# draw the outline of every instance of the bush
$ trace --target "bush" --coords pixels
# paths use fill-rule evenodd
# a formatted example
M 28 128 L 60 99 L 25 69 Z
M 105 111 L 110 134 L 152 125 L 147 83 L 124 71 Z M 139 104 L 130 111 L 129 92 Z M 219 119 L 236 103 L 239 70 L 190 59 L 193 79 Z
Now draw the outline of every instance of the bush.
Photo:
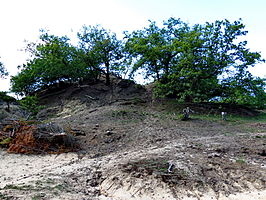
M 16 99 L 15 98 L 8 95 L 7 96 L 7 92 L 0 92 L 0 99 L 4 101 L 5 103 L 6 101 L 7 107 L 6 109 L 9 113 L 10 109 L 10 103 L 15 102 L 16 102 Z
M 40 105 L 39 106 L 39 101 L 37 97 L 38 96 L 26 96 L 26 97 L 19 101 L 21 108 L 25 110 L 31 114 L 31 116 L 36 116 L 36 115 L 40 110 L 44 108 L 44 106 Z

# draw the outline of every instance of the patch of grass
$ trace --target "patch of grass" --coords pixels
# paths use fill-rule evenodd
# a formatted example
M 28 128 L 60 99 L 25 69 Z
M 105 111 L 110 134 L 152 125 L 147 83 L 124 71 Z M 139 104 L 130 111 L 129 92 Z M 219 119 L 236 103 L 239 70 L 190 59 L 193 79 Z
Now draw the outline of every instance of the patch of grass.
M 55 184 L 55 180 L 49 178 L 45 180 L 38 180 L 34 183 L 38 186 L 40 186 L 46 184 L 52 185 Z
M 234 134 L 230 132 L 226 132 L 225 131 L 224 136 L 233 136 Z
M 120 122 L 124 124 L 131 123 L 137 123 L 142 120 L 144 120 L 148 114 L 148 113 L 142 111 L 130 109 L 122 109 L 120 110 L 115 110 L 110 112 L 111 117 L 117 119 L 115 120 L 120 120 Z
M 55 180 L 49 178 L 43 183 L 51 184 L 55 184 Z
M 198 143 L 194 145 L 198 147 L 202 147 L 205 146 L 201 143 Z
M 164 119 L 173 120 L 181 120 L 183 116 L 184 115 L 174 112 L 167 111 L 163 112 L 160 112 L 152 114 L 152 116 L 161 120 L 166 120 Z
M 259 135 L 255 136 L 255 138 L 262 139 L 266 138 L 266 135 Z
M 44 193 L 38 193 L 40 194 L 36 194 L 30 199 L 34 200 L 38 200 L 45 199 L 43 198 L 47 195 Z
M 147 172 L 151 174 L 155 173 L 156 174 L 166 174 L 168 173 L 168 169 L 169 165 L 168 161 L 163 159 L 149 159 L 145 160 L 141 160 L 136 162 L 129 163 L 126 165 L 123 166 L 126 168 L 126 172 L 129 168 L 129 172 L 130 171 Z M 176 172 L 176 170 L 174 167 L 174 172 Z M 182 171 L 180 170 L 177 172 L 179 173 Z M 130 167 L 127 169 L 128 165 Z M 144 170 L 144 171 L 142 170 L 143 168 Z
M 55 186 L 55 181 L 51 179 L 47 179 L 46 181 L 37 181 L 35 186 L 33 185 L 16 185 L 10 184 L 5 186 L 2 190 L 12 190 L 29 191 L 44 191 L 46 190 L 58 192 L 59 191 L 61 192 L 65 190 L 66 188 L 66 186 L 62 184 L 56 184 Z M 51 184 L 49 185 L 44 185 L 46 184 Z M 42 194 L 44 193 L 41 193 L 38 195 Z
M 223 122 L 229 124 L 235 125 L 236 124 L 254 123 L 265 123 L 266 119 L 266 113 L 262 113 L 257 116 L 248 116 L 232 115 L 228 115 L 226 121 L 223 121 L 221 115 L 211 114 L 191 114 L 192 118 L 195 118 L 209 121 L 218 122 Z
M 246 162 L 247 161 L 243 158 L 238 158 L 236 161 L 236 163 L 241 164 L 245 164 Z
M 229 122 L 245 123 L 250 123 L 255 122 L 259 123 L 260 122 L 265 123 L 266 119 L 266 113 L 262 113 L 257 116 L 243 116 L 233 115 L 229 115 Z
M 191 117 L 192 118 L 200 119 L 203 120 L 215 122 L 222 121 L 221 116 L 213 114 L 192 114 Z
M 53 188 L 60 191 L 64 191 L 65 190 L 65 186 L 61 184 L 58 184 L 53 187 Z
M 3 189 L 19 190 L 25 191 L 32 190 L 37 190 L 33 187 L 35 186 L 29 185 L 17 185 L 10 184 L 6 185 Z

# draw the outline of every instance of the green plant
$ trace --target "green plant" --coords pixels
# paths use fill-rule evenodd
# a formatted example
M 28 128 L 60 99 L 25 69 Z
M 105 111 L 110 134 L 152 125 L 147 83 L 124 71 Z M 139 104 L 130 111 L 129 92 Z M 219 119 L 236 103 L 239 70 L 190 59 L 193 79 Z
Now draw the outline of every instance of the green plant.
M 8 73 L 5 68 L 4 64 L 1 62 L 0 63 L 0 78 L 3 78 L 8 75 Z
M 251 52 L 247 47 L 247 42 L 242 39 L 247 33 L 245 26 L 241 20 L 231 22 L 228 20 L 218 20 L 212 23 L 198 24 L 192 26 L 178 19 L 170 18 L 166 21 L 164 21 L 163 26 L 158 26 L 156 22 L 150 21 L 149 25 L 142 29 L 126 35 L 127 41 L 125 46 L 132 58 L 133 69 L 131 73 L 136 73 L 142 70 L 146 78 L 152 78 L 156 80 L 153 92 L 159 97 L 173 97 L 182 102 L 196 102 L 209 101 L 214 99 L 217 101 L 251 105 L 262 108 L 266 98 L 264 79 L 256 78 L 248 71 L 248 67 L 260 62 L 265 61 L 258 52 Z
M 9 144 L 12 140 L 13 139 L 9 137 L 4 139 L 1 141 L 0 139 L 0 145 L 5 145 Z
M 266 135 L 259 135 L 255 136 L 255 138 L 262 139 L 266 139 Z
M 58 184 L 53 187 L 53 188 L 57 190 L 62 191 L 65 189 L 65 186 L 61 184 Z
M 45 193 L 38 193 L 40 194 L 35 194 L 32 198 L 32 200 L 39 200 L 44 199 L 45 195 Z
M 238 158 L 236 161 L 236 163 L 241 164 L 245 164 L 246 162 L 247 161 L 243 158 Z
M 227 132 L 225 132 L 224 135 L 227 136 L 233 136 L 233 133 Z
M 10 109 L 10 103 L 14 102 L 17 100 L 15 98 L 8 95 L 7 96 L 7 92 L 0 92 L 0 99 L 1 99 L 7 103 L 7 108 L 6 109 L 9 113 Z
M 25 97 L 21 100 L 19 101 L 21 108 L 27 111 L 33 116 L 35 116 L 40 110 L 44 108 L 44 106 L 40 105 L 39 106 L 39 102 L 37 96 L 27 96 Z
M 5 186 L 4 189 L 20 190 L 26 191 L 29 190 L 35 190 L 34 186 L 30 185 L 17 185 L 9 184 Z

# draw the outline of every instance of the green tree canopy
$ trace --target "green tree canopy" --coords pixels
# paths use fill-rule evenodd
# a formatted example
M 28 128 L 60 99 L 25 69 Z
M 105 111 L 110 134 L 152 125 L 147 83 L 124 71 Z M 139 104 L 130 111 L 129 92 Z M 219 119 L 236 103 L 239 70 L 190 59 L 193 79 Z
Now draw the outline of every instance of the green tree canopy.
M 20 73 L 12 78 L 12 91 L 22 94 L 30 94 L 49 85 L 65 81 L 75 82 L 84 79 L 97 80 L 100 74 L 105 74 L 107 85 L 110 85 L 110 74 L 121 74 L 130 69 L 133 76 L 138 70 L 144 71 L 146 78 L 152 77 L 156 82 L 155 94 L 160 97 L 171 97 L 185 102 L 217 101 L 264 106 L 266 97 L 265 90 L 265 80 L 252 76 L 248 69 L 263 61 L 259 52 L 253 52 L 247 48 L 247 41 L 242 39 L 247 33 L 241 20 L 231 22 L 227 20 L 220 20 L 210 23 L 190 25 L 178 19 L 170 18 L 160 26 L 151 21 L 148 27 L 130 33 L 126 32 L 124 40 L 119 40 L 115 34 L 99 26 L 83 26 L 82 30 L 77 34 L 79 41 L 77 46 L 72 45 L 68 37 L 61 37 L 42 32 L 39 43 L 30 43 L 27 49 L 32 55 L 31 59 L 21 67 Z M 4 75 L 5 71 L 0 71 Z
M 248 42 L 241 40 L 241 37 L 247 34 L 241 21 L 236 21 L 232 23 L 227 20 L 217 21 L 213 23 L 207 23 L 202 25 L 198 24 L 190 26 L 179 19 L 170 18 L 169 20 L 165 21 L 162 27 L 157 26 L 155 22 L 150 22 L 150 27 L 139 30 L 127 35 L 127 41 L 126 45 L 127 51 L 131 53 L 135 60 L 133 70 L 142 69 L 146 72 L 147 77 L 151 76 L 157 80 L 157 84 L 156 91 L 158 96 L 174 97 L 184 101 L 209 101 L 215 98 L 225 101 L 230 99 L 231 102 L 237 103 L 244 102 L 239 97 L 240 91 L 245 91 L 246 96 L 249 96 L 261 98 L 265 93 L 263 80 L 252 77 L 248 69 L 258 63 L 264 61 L 259 53 L 250 51 L 246 46 Z
M 48 85 L 49 85 L 63 81 L 77 81 L 90 75 L 90 68 L 87 67 L 84 62 L 81 61 L 81 56 L 82 52 L 78 49 L 71 45 L 67 37 L 61 37 L 50 35 L 46 32 L 45 32 L 40 35 L 40 43 L 33 45 L 33 48 L 28 49 L 32 55 L 32 59 L 22 66 L 21 72 L 16 76 L 12 77 L 11 81 L 12 83 L 12 91 L 18 93 L 22 93 L 29 94 Z
M 0 63 L 0 78 L 3 78 L 8 75 L 8 73 L 5 68 L 3 63 L 1 61 Z
M 9 96 L 7 92 L 0 92 L 0 99 L 6 102 L 7 104 L 7 108 L 6 109 L 9 113 L 10 109 L 10 103 L 17 101 L 16 100 L 14 97 L 10 96 Z
M 110 86 L 110 73 L 119 73 L 124 70 L 124 66 L 122 65 L 123 57 L 124 57 L 123 52 L 123 45 L 122 41 L 118 40 L 116 34 L 109 31 L 99 26 L 83 26 L 83 30 L 79 33 L 78 32 L 78 37 L 80 41 L 79 45 L 81 50 L 83 50 L 86 57 L 89 65 L 92 61 L 94 67 L 99 71 L 106 75 L 106 84 Z

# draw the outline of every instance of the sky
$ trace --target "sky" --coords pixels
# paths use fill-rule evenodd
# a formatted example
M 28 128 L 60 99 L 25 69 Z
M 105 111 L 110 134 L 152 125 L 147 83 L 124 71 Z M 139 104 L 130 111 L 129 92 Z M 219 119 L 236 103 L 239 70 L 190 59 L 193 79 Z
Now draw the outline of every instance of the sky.
M 265 21 L 266 17 L 266 0 L 0 0 L 0 62 L 2 62 L 11 76 L 18 73 L 17 66 L 24 64 L 30 55 L 21 50 L 26 46 L 26 41 L 33 42 L 38 40 L 40 29 L 47 29 L 52 34 L 60 36 L 66 35 L 75 41 L 76 37 L 76 33 L 81 29 L 83 25 L 95 25 L 99 24 L 106 29 L 109 29 L 121 36 L 123 31 L 131 31 L 141 29 L 149 24 L 148 19 L 159 23 L 171 17 L 178 18 L 192 25 L 199 23 L 212 22 L 219 20 L 227 19 L 231 21 L 242 19 L 248 33 L 244 39 L 248 41 L 248 47 L 252 51 L 260 52 L 263 58 L 266 58 L 266 25 Z M 262 78 L 266 78 L 266 63 L 259 64 L 250 70 L 254 76 L 258 76 Z M 9 78 L 5 79 L 0 79 L 0 91 L 8 91 L 10 86 Z

